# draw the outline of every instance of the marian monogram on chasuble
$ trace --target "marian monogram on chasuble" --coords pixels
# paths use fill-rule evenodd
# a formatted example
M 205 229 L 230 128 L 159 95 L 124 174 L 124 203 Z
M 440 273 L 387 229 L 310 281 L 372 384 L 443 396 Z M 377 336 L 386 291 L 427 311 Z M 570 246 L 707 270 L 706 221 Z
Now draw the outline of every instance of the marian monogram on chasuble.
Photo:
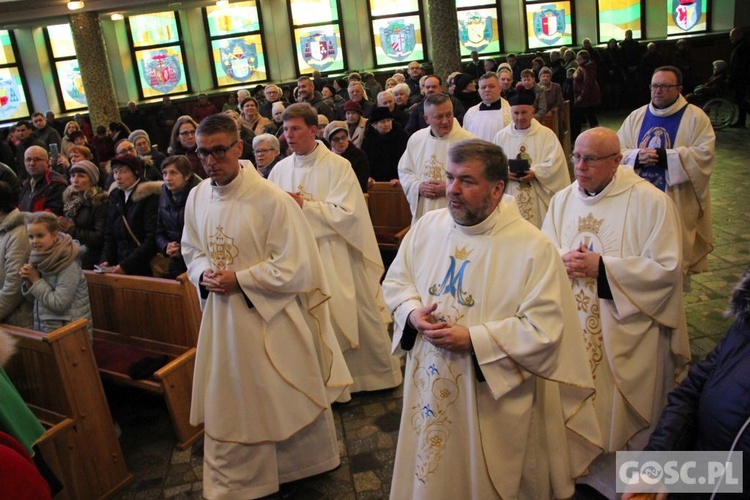
M 209 256 L 214 268 L 220 270 L 225 270 L 234 263 L 234 258 L 239 255 L 239 249 L 234 243 L 234 238 L 229 236 L 224 233 L 224 228 L 220 225 L 218 225 L 215 233 L 209 236 Z
M 432 154 L 429 159 L 425 164 L 422 176 L 424 181 L 430 181 L 439 182 L 443 181 L 445 174 L 445 164 L 437 159 L 436 155 Z
M 423 341 L 421 353 L 414 358 L 412 377 L 418 396 L 416 404 L 412 406 L 412 429 L 418 437 L 418 451 L 415 475 L 420 482 L 426 483 L 429 475 L 437 469 L 444 453 L 451 434 L 452 419 L 449 410 L 457 400 L 460 392 L 459 379 L 463 374 L 461 368 L 452 361 L 455 355 Z M 449 267 L 441 283 L 437 283 L 430 287 L 429 292 L 433 297 L 447 299 L 436 312 L 436 321 L 456 324 L 465 316 L 464 309 L 473 307 L 476 303 L 471 293 L 465 289 L 464 273 L 471 261 L 467 259 L 472 251 L 464 247 L 454 249 L 454 254 L 449 256 Z M 441 309 L 449 305 L 453 312 Z
M 600 313 L 600 306 L 597 289 L 597 280 L 593 278 L 578 278 L 573 280 L 573 290 L 576 301 L 578 315 L 583 327 L 584 338 L 589 358 L 590 366 L 593 378 L 597 379 L 597 371 L 604 358 L 602 331 Z M 577 232 L 571 243 L 571 248 L 584 248 L 604 256 L 608 247 L 607 242 L 611 243 L 606 226 L 603 231 L 604 219 L 597 219 L 590 213 L 584 217 L 578 217 Z

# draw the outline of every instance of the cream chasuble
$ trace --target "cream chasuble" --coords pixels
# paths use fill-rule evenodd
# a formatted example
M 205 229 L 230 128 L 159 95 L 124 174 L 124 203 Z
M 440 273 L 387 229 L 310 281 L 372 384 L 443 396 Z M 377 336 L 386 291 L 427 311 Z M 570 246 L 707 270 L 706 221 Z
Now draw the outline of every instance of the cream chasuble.
M 296 204 L 289 196 L 267 182 L 252 168 L 243 168 L 235 179 L 225 186 L 214 185 L 207 179 L 190 192 L 186 207 L 185 224 L 181 246 L 191 280 L 198 290 L 202 273 L 209 269 L 234 270 L 242 292 L 224 296 L 211 293 L 201 302 L 203 314 L 196 356 L 190 422 L 195 425 L 205 422 L 205 432 L 215 440 L 250 444 L 285 441 L 310 424 L 337 398 L 351 381 L 330 323 L 327 301 L 329 292 L 313 237 Z M 253 308 L 248 307 L 243 293 L 253 304 Z
M 540 228 L 544 220 L 552 195 L 570 185 L 570 178 L 564 152 L 554 132 L 540 124 L 536 119 L 532 119 L 530 127 L 525 130 L 518 130 L 512 123 L 499 132 L 491 141 L 501 147 L 509 159 L 527 159 L 536 178 L 529 183 L 509 180 L 506 189 L 506 193 L 515 197 L 520 212 L 523 218 Z
M 637 109 L 627 117 L 618 132 L 623 155 L 622 163 L 634 167 L 639 149 L 649 146 L 638 144 L 639 133 L 647 108 L 656 116 L 669 116 L 677 112 L 687 105 L 676 135 L 675 142 L 666 146 L 667 165 L 666 178 L 667 187 L 666 192 L 674 201 L 682 223 L 683 233 L 683 271 L 690 274 L 705 272 L 708 268 L 707 256 L 713 248 L 711 209 L 709 183 L 715 159 L 715 134 L 709 119 L 701 109 L 693 105 L 688 105 L 685 99 L 680 95 L 674 104 L 664 109 L 656 109 L 650 104 Z
M 397 386 L 403 381 L 398 361 L 390 355 L 390 339 L 386 328 L 390 319 L 384 305 L 379 284 L 384 269 L 367 207 L 355 174 L 347 160 L 329 151 L 319 142 L 315 150 L 307 155 L 294 154 L 278 163 L 267 179 L 285 191 L 298 193 L 305 199 L 302 210 L 316 238 L 327 278 L 332 290 L 330 306 L 334 330 L 355 383 L 350 388 L 351 392 L 378 390 Z
M 495 110 L 484 109 L 480 110 L 481 103 L 469 108 L 464 116 L 462 128 L 491 143 L 497 133 L 508 125 L 512 123 L 511 114 L 511 107 L 507 100 L 501 97 L 501 109 Z
M 572 496 L 575 478 L 585 473 L 590 462 L 601 452 L 600 439 L 592 402 L 593 383 L 589 369 L 578 361 L 586 356 L 565 271 L 555 249 L 539 231 L 521 218 L 512 197 L 505 196 L 499 208 L 487 219 L 474 227 L 457 226 L 446 208 L 427 213 L 407 234 L 382 286 L 388 307 L 394 311 L 394 351 L 403 355 L 400 344 L 408 313 L 418 307 L 439 303 L 434 318 L 469 327 L 477 362 L 487 382 L 479 382 L 470 353 L 455 353 L 435 347 L 418 336 L 407 356 L 403 409 L 390 498 L 453 498 L 486 500 L 492 498 L 566 498 Z
M 590 364 L 597 390 L 595 403 L 607 453 L 626 449 L 631 439 L 640 431 L 653 427 L 666 402 L 666 395 L 684 375 L 690 354 L 683 303 L 679 220 L 673 203 L 656 188 L 626 167 L 620 167 L 611 183 L 596 196 L 588 196 L 574 183 L 553 198 L 543 229 L 562 254 L 582 246 L 602 255 L 613 299 L 599 299 L 596 278 L 579 278 L 571 280 L 581 326 L 586 340 Z
M 412 212 L 412 225 L 428 211 L 446 207 L 447 202 L 445 196 L 434 199 L 421 197 L 419 193 L 419 183 L 428 181 L 441 182 L 446 182 L 445 168 L 447 164 L 447 152 L 450 145 L 461 140 L 477 138 L 473 134 L 463 129 L 455 118 L 451 132 L 443 137 L 437 137 L 433 135 L 430 127 L 415 132 L 409 139 L 406 149 L 399 162 L 398 168 L 399 178 Z

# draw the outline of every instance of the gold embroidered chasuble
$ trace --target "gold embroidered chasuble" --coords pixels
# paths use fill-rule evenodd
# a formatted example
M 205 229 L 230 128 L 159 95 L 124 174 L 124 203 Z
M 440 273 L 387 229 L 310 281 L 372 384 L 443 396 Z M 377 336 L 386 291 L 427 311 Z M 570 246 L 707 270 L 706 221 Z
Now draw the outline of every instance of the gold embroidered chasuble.
M 196 358 L 190 421 L 195 425 L 204 422 L 206 433 L 216 440 L 250 444 L 285 441 L 316 420 L 352 381 L 331 326 L 327 302 L 330 294 L 313 236 L 296 203 L 285 193 L 261 178 L 254 168 L 244 168 L 227 186 L 216 186 L 206 179 L 190 193 L 186 207 L 185 225 L 181 246 L 191 280 L 198 290 L 202 273 L 209 269 L 234 270 L 242 292 L 228 295 L 209 294 L 201 303 L 203 314 Z M 249 308 L 243 294 L 254 304 Z

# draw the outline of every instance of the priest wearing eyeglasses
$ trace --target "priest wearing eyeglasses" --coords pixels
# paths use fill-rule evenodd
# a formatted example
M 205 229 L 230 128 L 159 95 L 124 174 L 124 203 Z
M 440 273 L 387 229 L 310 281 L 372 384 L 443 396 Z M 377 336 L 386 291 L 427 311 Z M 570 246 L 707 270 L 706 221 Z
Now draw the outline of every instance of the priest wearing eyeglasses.
M 679 217 L 673 203 L 664 193 L 634 173 L 632 168 L 620 166 L 622 156 L 617 135 L 607 128 L 596 128 L 585 131 L 576 139 L 573 155 L 576 181 L 553 197 L 542 229 L 559 251 L 571 283 L 596 389 L 595 409 L 604 440 L 604 454 L 591 465 L 590 475 L 578 480 L 593 487 L 608 498 L 615 498 L 615 452 L 622 450 L 642 450 L 666 403 L 667 394 L 683 376 L 690 356 L 682 292 L 681 242 Z
M 623 164 L 632 166 L 638 174 L 669 195 L 675 203 L 681 218 L 684 259 L 682 271 L 689 275 L 704 272 L 708 269 L 707 257 L 713 247 L 709 183 L 715 160 L 715 134 L 709 119 L 701 109 L 687 102 L 681 94 L 682 86 L 682 74 L 678 68 L 670 66 L 656 68 L 650 84 L 651 102 L 629 114 L 618 132 L 622 148 Z
M 189 277 L 199 291 L 203 317 L 196 353 L 190 422 L 194 425 L 205 423 L 203 494 L 205 498 L 258 498 L 273 494 L 285 483 L 331 470 L 341 463 L 330 404 L 352 382 L 331 326 L 328 305 L 330 292 L 313 234 L 299 208 L 288 195 L 263 179 L 251 165 L 240 164 L 243 145 L 233 118 L 219 113 L 205 118 L 196 130 L 197 153 L 209 177 L 192 190 L 187 202 L 181 247 Z

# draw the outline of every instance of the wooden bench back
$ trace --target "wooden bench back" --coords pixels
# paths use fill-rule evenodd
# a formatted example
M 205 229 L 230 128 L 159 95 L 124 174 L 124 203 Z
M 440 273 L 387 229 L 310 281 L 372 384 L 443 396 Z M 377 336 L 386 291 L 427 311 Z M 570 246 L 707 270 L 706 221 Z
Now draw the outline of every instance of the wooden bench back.
M 375 182 L 368 185 L 369 212 L 379 246 L 384 249 L 397 249 L 403 236 L 410 226 L 412 216 L 408 202 L 401 186 L 391 186 L 389 182 Z
M 75 424 L 74 449 L 69 455 L 78 454 L 80 458 L 75 477 L 70 477 L 65 470 L 58 470 L 69 489 L 75 492 L 73 498 L 100 498 L 110 495 L 128 483 L 132 477 L 127 471 L 121 449 L 118 441 L 88 337 L 87 320 L 80 319 L 48 334 L 0 324 L 0 329 L 16 339 L 17 352 L 5 367 L 8 375 L 25 401 L 38 414 L 57 414 L 62 420 L 71 419 Z
M 177 355 L 189 348 L 196 347 L 201 318 L 201 312 L 196 290 L 184 273 L 176 280 L 113 274 L 100 274 L 89 271 L 84 271 L 88 284 L 95 335 L 100 338 L 115 338 L 117 342 L 153 349 Z

